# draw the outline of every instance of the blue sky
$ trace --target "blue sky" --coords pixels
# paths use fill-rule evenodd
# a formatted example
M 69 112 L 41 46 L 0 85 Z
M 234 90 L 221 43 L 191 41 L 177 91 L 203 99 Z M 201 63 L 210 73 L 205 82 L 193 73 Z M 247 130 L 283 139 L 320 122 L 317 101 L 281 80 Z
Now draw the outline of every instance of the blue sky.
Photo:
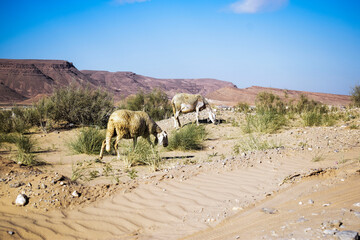
M 360 84 L 360 0 L 354 0 L 187 0 L 44 0 L 19 0 L 15 1 L 5 0 L 0 2 L 0 58 L 23 59 L 53 59 L 68 60 L 81 70 L 131 71 L 143 75 L 160 78 L 214 78 L 231 82 L 242 88 L 254 85 L 289 89 L 342 94 L 348 94 L 353 86 Z

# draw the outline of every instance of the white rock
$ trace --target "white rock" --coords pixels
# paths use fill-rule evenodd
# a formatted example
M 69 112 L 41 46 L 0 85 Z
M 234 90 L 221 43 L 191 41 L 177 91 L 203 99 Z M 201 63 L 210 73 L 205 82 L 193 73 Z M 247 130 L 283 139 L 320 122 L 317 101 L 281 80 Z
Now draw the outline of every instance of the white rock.
M 360 202 L 353 204 L 353 206 L 360 207 Z
M 78 192 L 76 190 L 72 192 L 72 196 L 77 197 L 79 197 L 80 196 Z
M 19 194 L 16 199 L 15 201 L 15 205 L 20 206 L 24 206 L 27 202 L 27 196 L 23 194 Z

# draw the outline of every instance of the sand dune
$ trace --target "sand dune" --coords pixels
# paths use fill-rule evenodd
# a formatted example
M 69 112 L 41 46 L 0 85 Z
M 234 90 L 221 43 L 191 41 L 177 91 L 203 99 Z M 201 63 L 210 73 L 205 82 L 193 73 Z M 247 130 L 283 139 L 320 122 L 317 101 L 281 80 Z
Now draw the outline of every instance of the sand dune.
M 102 187 L 103 195 L 93 202 L 87 202 L 67 208 L 49 208 L 47 212 L 42 208 L 32 208 L 32 202 L 24 207 L 18 207 L 11 204 L 10 188 L 3 189 L 0 201 L 0 239 L 182 239 L 258 239 L 264 237 L 270 239 L 294 237 L 298 239 L 314 236 L 323 237 L 321 222 L 340 218 L 347 229 L 360 230 L 359 220 L 349 210 L 354 202 L 360 202 L 359 175 L 356 170 L 360 168 L 358 163 L 359 151 L 359 130 L 350 130 L 343 128 L 312 128 L 284 131 L 274 136 L 285 142 L 285 147 L 266 151 L 253 152 L 243 156 L 231 156 L 231 149 L 237 139 L 232 138 L 238 134 L 233 126 L 229 125 L 207 125 L 212 131 L 204 151 L 190 153 L 200 160 L 194 164 L 187 165 L 176 163 L 158 172 L 139 176 L 134 182 L 125 182 L 108 189 Z M 298 143 L 305 140 L 310 147 L 319 147 L 325 153 L 322 161 L 314 162 L 315 150 L 302 149 Z M 333 168 L 323 174 L 310 177 L 304 177 L 318 168 Z M 61 171 L 59 166 L 71 168 L 71 163 L 66 160 L 67 152 L 61 165 L 55 161 L 52 167 Z M 269 215 L 260 211 L 262 207 L 274 208 L 278 210 L 277 214 Z M 63 135 L 58 132 L 43 142 L 59 141 Z M 56 150 L 46 155 L 49 160 L 58 158 Z M 112 156 L 105 156 L 103 161 L 111 161 Z M 311 206 L 306 202 L 312 198 L 315 203 Z M 93 188 L 95 193 L 96 186 L 89 184 L 89 192 Z M 161 123 L 164 128 L 173 124 L 169 123 Z M 85 194 L 78 199 L 87 198 L 91 195 Z M 180 156 L 179 152 L 165 154 Z M 15 171 L 16 167 L 11 167 L 7 172 Z M 297 222 L 303 216 L 307 221 Z M 327 208 L 322 206 L 326 203 L 331 203 Z M 16 234 L 9 235 L 7 231 L 12 231 Z M 216 157 L 210 159 L 210 153 Z M 39 179 L 47 175 L 38 175 Z M 305 233 L 305 228 L 312 228 Z M 301 200 L 304 204 L 298 205 Z M 47 168 L 50 173 L 52 168 Z

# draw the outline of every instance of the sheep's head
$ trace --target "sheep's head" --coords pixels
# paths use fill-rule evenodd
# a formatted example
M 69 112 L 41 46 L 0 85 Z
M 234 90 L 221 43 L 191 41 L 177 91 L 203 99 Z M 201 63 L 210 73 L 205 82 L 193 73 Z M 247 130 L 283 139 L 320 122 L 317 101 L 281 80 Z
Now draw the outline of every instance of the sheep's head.
M 211 122 L 215 124 L 216 120 L 216 115 L 213 111 L 209 111 L 209 117 L 211 121 Z
M 156 139 L 155 138 L 155 143 L 156 145 L 158 141 L 160 145 L 161 144 L 163 147 L 167 147 L 168 145 L 168 136 L 166 132 L 167 131 L 163 131 L 159 133 L 158 132 Z

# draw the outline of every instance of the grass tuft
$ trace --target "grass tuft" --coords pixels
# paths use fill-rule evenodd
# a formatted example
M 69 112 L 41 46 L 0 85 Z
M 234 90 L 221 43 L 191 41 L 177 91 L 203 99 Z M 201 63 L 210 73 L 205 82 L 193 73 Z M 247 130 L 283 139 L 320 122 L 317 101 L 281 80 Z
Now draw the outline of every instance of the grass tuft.
M 185 151 L 192 150 L 198 150 L 202 149 L 203 145 L 202 147 L 203 142 L 207 135 L 207 133 L 204 126 L 200 125 L 201 126 L 198 126 L 194 124 L 190 124 L 185 126 L 177 131 L 174 131 L 171 135 L 169 142 L 168 148 L 170 151 L 175 150 L 181 150 Z
M 83 128 L 77 138 L 71 142 L 69 144 L 70 149 L 74 151 L 75 153 L 94 154 L 98 154 L 100 151 L 102 143 L 105 138 L 105 132 L 93 127 L 88 127 L 90 128 Z

